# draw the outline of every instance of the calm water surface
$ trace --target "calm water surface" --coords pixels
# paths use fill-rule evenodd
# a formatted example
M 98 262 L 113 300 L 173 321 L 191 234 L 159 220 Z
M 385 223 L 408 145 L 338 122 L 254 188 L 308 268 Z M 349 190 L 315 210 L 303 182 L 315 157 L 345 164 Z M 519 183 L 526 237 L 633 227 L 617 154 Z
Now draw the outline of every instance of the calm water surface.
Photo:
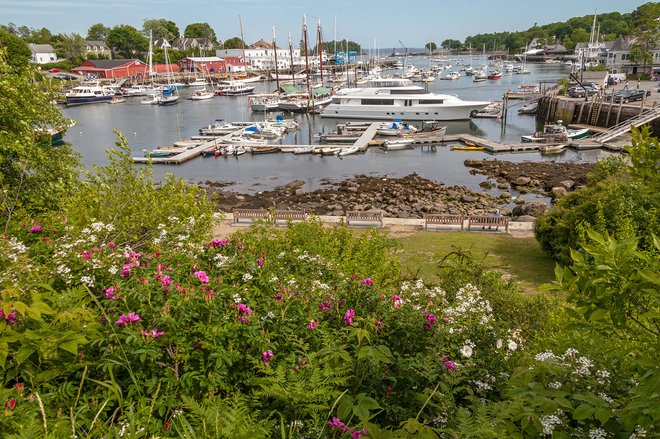
M 197 158 L 180 165 L 154 165 L 154 176 L 159 179 L 169 172 L 194 183 L 208 180 L 230 182 L 230 189 L 242 192 L 254 192 L 271 189 L 297 179 L 305 179 L 307 191 L 317 189 L 324 178 L 340 180 L 359 174 L 383 175 L 399 177 L 415 172 L 424 177 L 444 182 L 448 185 L 460 185 L 476 188 L 485 177 L 470 175 L 463 162 L 466 158 L 496 158 L 488 153 L 451 151 L 447 145 L 431 149 L 427 147 L 388 152 L 372 147 L 365 153 L 342 158 L 314 155 L 273 154 L 252 156 L 247 154 L 237 158 Z M 85 166 L 107 163 L 105 149 L 113 146 L 116 139 L 114 129 L 123 133 L 136 156 L 142 156 L 142 150 L 171 144 L 175 141 L 197 135 L 200 128 L 220 119 L 232 121 L 261 120 L 263 115 L 250 113 L 246 97 L 228 97 L 218 96 L 206 101 L 193 101 L 186 99 L 192 92 L 184 88 L 178 105 L 164 107 L 140 104 L 140 98 L 128 98 L 125 103 L 114 105 L 99 104 L 66 108 L 62 110 L 65 116 L 77 120 L 77 125 L 68 130 L 65 138 L 83 157 Z M 455 94 L 465 100 L 500 100 L 504 92 L 521 84 L 533 84 L 542 81 L 552 81 L 568 74 L 569 67 L 555 64 L 530 64 L 531 75 L 504 75 L 501 80 L 473 83 L 470 76 L 454 81 L 437 80 L 428 87 L 433 92 Z M 518 116 L 516 108 L 511 108 L 505 134 L 498 119 L 478 119 L 462 122 L 440 122 L 448 127 L 447 133 L 469 133 L 500 141 L 519 142 L 520 136 L 535 132 L 534 116 Z M 302 144 L 315 143 L 314 134 L 333 131 L 340 120 L 308 115 L 292 115 L 301 124 L 301 130 L 290 134 L 275 143 L 290 144 Z M 544 157 L 537 152 L 497 154 L 496 159 L 514 161 L 533 161 L 550 160 L 575 162 L 596 160 L 607 153 L 596 151 L 568 151 L 560 156 Z M 269 91 L 275 88 L 274 82 L 259 83 L 255 93 Z M 428 64 L 428 59 L 420 58 L 414 61 L 420 68 Z M 483 62 L 474 60 L 475 65 Z

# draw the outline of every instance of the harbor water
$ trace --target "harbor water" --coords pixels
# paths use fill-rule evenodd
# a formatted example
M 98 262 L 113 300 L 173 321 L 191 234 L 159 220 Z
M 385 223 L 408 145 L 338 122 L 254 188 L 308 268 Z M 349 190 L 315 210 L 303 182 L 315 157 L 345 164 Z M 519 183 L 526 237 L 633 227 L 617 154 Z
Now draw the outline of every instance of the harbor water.
M 295 179 L 305 180 L 307 191 L 315 190 L 327 179 L 342 180 L 358 174 L 399 177 L 413 173 L 451 185 L 459 185 L 477 189 L 484 176 L 471 175 L 463 163 L 465 159 L 494 159 L 514 161 L 533 161 L 552 160 L 560 162 L 594 161 L 608 153 L 599 150 L 585 151 L 567 151 L 561 155 L 544 157 L 537 152 L 506 153 L 495 156 L 482 152 L 451 151 L 448 144 L 431 148 L 427 146 L 401 151 L 384 151 L 378 148 L 370 148 L 364 153 L 339 158 L 332 156 L 286 154 L 282 153 L 222 158 L 197 158 L 182 164 L 153 166 L 155 179 L 161 179 L 170 172 L 192 183 L 213 181 L 229 183 L 228 189 L 240 192 L 254 193 L 286 184 Z M 263 120 L 264 114 L 250 112 L 247 96 L 234 97 L 217 96 L 210 100 L 194 101 L 186 99 L 193 93 L 190 89 L 181 89 L 179 104 L 171 106 L 142 105 L 139 97 L 128 98 L 125 103 L 113 105 L 99 104 L 62 108 L 63 114 L 78 123 L 66 132 L 65 140 L 81 153 L 85 167 L 107 164 L 106 149 L 114 146 L 116 129 L 125 136 L 135 156 L 142 156 L 144 148 L 148 150 L 199 134 L 198 130 L 218 119 L 229 121 Z M 569 74 L 570 67 L 559 64 L 528 64 L 529 75 L 504 74 L 501 79 L 474 83 L 471 77 L 462 76 L 459 80 L 437 80 L 429 84 L 429 91 L 456 95 L 463 100 L 501 100 L 504 93 L 524 84 L 538 84 L 543 81 L 554 81 Z M 517 106 L 510 111 L 504 133 L 499 119 L 478 119 L 456 122 L 439 122 L 448 127 L 447 133 L 468 133 L 497 141 L 520 142 L 520 136 L 533 133 L 536 129 L 534 116 L 517 115 Z M 342 120 L 322 118 L 318 115 L 284 114 L 284 118 L 294 118 L 302 128 L 270 143 L 287 145 L 318 143 L 317 134 L 332 132 Z M 255 93 L 271 92 L 276 88 L 273 81 L 258 83 Z M 428 66 L 429 59 L 417 56 L 412 62 L 420 68 Z M 459 58 L 465 64 L 481 65 L 486 59 Z M 268 118 L 274 118 L 277 113 L 269 113 Z

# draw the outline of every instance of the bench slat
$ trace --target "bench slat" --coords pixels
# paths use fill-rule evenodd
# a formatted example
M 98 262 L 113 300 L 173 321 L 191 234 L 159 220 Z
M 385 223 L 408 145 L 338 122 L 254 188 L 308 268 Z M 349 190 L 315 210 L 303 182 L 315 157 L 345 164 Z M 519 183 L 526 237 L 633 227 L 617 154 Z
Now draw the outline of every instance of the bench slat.
M 352 221 L 369 222 L 378 222 L 380 227 L 383 227 L 383 212 L 375 212 L 353 211 L 346 211 L 346 222 L 349 227 Z
M 469 231 L 471 226 L 496 227 L 496 231 L 500 226 L 505 226 L 505 231 L 508 233 L 509 218 L 504 216 L 485 215 L 481 216 L 474 215 L 469 217 L 468 226 Z
M 462 215 L 454 214 L 427 214 L 425 218 L 425 228 L 427 230 L 429 225 L 460 225 L 462 231 L 464 227 L 463 223 L 464 219 Z

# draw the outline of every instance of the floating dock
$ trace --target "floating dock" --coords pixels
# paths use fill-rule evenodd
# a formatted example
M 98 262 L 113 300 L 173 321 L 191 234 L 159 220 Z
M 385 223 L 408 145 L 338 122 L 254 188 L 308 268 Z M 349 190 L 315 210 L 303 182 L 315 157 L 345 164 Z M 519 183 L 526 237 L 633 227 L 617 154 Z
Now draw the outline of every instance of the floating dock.
M 414 140 L 413 145 L 430 145 L 445 144 L 449 142 L 461 142 L 468 145 L 474 145 L 485 148 L 482 150 L 487 153 L 522 152 L 537 151 L 546 144 L 526 142 L 502 143 L 468 134 L 444 134 L 440 135 L 432 131 L 430 132 L 419 132 L 406 137 Z M 194 136 L 192 140 L 206 140 L 202 144 L 177 154 L 166 157 L 133 157 L 134 163 L 146 163 L 150 161 L 154 164 L 180 164 L 201 155 L 203 151 L 211 147 L 221 145 L 238 133 L 233 133 L 220 136 Z M 317 149 L 332 148 L 338 148 L 343 149 L 357 146 L 360 151 L 364 151 L 371 146 L 375 147 L 381 145 L 383 141 L 376 139 L 379 122 L 371 124 L 352 145 L 341 144 L 297 145 L 271 143 L 269 146 L 282 148 L 281 152 L 293 152 L 296 148 L 308 147 L 312 146 Z M 625 146 L 630 144 L 630 135 L 604 143 L 600 143 L 588 138 L 568 141 L 568 146 L 579 151 L 604 148 L 613 151 L 621 151 Z M 605 130 L 591 125 L 577 124 L 571 124 L 569 128 L 588 128 L 593 132 L 598 133 Z

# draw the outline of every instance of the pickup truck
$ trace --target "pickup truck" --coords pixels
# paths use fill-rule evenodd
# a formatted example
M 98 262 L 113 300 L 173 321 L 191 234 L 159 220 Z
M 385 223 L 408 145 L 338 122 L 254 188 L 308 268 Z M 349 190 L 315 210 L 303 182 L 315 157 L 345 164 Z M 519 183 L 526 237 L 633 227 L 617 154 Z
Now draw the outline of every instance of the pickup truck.
M 645 95 L 650 96 L 652 92 L 636 89 L 628 89 L 626 90 L 621 90 L 607 96 L 606 100 L 617 103 L 626 103 L 635 101 L 639 101 L 643 99 Z

